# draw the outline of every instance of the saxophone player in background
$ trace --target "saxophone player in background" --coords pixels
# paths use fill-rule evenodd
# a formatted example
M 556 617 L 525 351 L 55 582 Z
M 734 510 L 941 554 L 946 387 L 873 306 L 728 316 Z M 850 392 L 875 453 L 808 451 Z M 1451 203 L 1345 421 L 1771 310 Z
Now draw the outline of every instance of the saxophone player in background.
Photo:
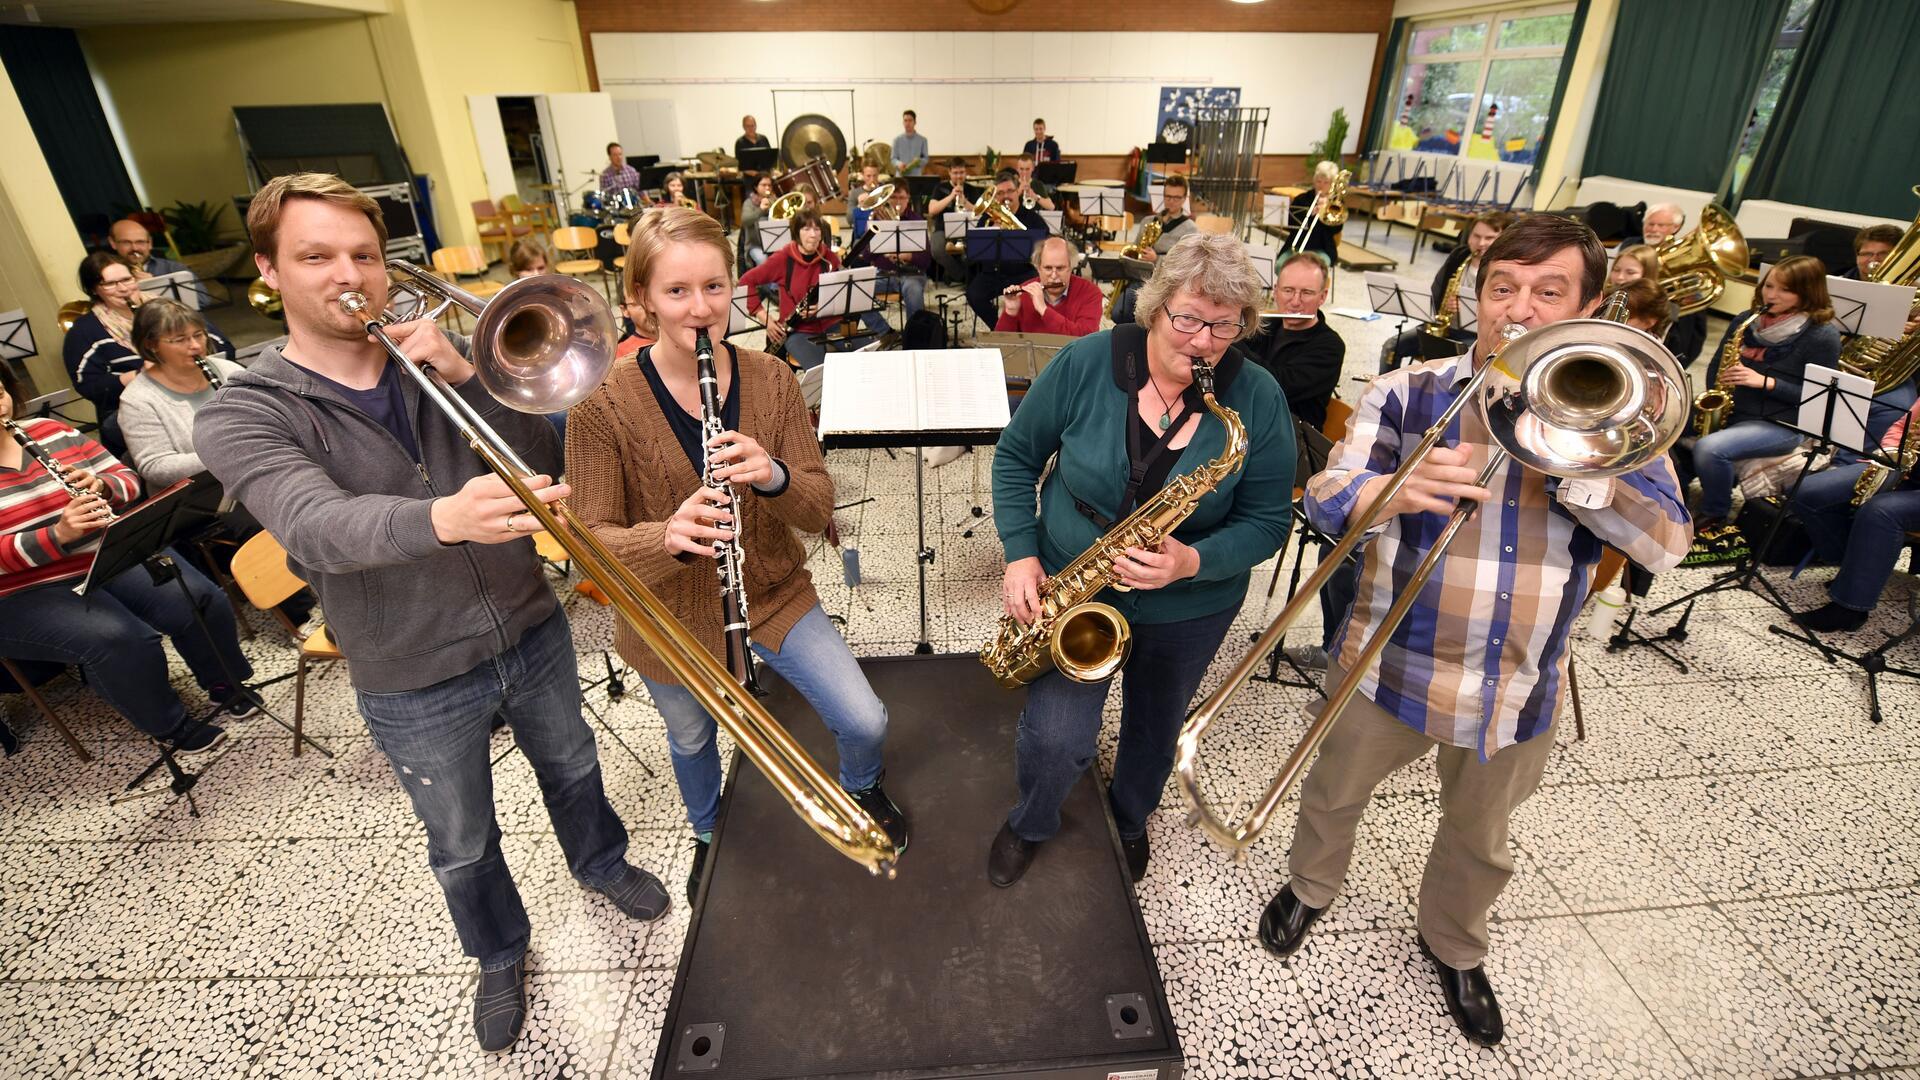
M 1430 295 L 1435 318 L 1423 327 L 1403 333 L 1392 340 L 1382 355 L 1379 370 L 1384 373 L 1409 360 L 1456 355 L 1472 344 L 1475 337 L 1459 328 L 1459 293 L 1461 284 L 1477 273 L 1479 259 L 1515 217 L 1508 211 L 1488 211 L 1475 217 L 1434 278 Z
M 837 737 L 840 783 L 904 852 L 908 841 L 908 820 L 881 788 L 887 712 L 819 603 L 795 530 L 818 533 L 831 521 L 833 488 L 797 384 L 785 364 L 762 352 L 724 347 L 713 356 L 723 432 L 707 437 L 697 373 L 698 338 L 724 336 L 734 279 L 733 246 L 718 222 L 697 210 L 667 206 L 646 212 L 633 230 L 625 268 L 624 292 L 642 335 L 656 339 L 572 409 L 565 443 L 567 471 L 579 517 L 671 610 L 713 656 L 726 660 L 722 593 L 714 560 L 733 539 L 736 514 L 749 544 L 742 583 L 753 617 L 751 652 L 799 690 Z M 723 776 L 714 721 L 631 629 L 620 623 L 615 632 L 615 649 L 641 676 L 667 727 L 672 764 L 697 845 L 686 892 L 695 896 L 716 821 Z
M 1200 499 L 1193 513 L 1155 551 L 1130 546 L 1112 560 L 1107 589 L 1097 597 L 1119 608 L 1132 625 L 1132 653 L 1123 680 L 1119 749 L 1109 796 L 1134 881 L 1143 878 L 1149 860 L 1147 825 L 1172 767 L 1175 739 L 1193 694 L 1247 593 L 1250 569 L 1285 544 L 1289 530 L 1296 443 L 1285 400 L 1272 376 L 1231 346 L 1254 332 L 1264 290 L 1238 239 L 1195 233 L 1161 256 L 1138 304 L 1137 323 L 1082 337 L 1062 350 L 1038 378 L 998 443 L 993 466 L 994 517 L 1007 560 L 1003 583 L 1004 612 L 1023 626 L 1059 615 L 1041 603 L 1041 585 L 1177 476 L 1192 472 L 1224 452 L 1226 426 L 1203 407 L 1194 369 L 1210 368 L 1218 402 L 1236 413 L 1250 437 L 1242 466 Z M 1061 803 L 1093 759 L 1111 680 L 1084 684 L 1052 670 L 1030 683 L 1016 748 L 1019 799 L 991 844 L 987 870 L 994 885 L 1011 886 L 1025 873 L 1040 845 L 1059 831 Z M 1049 460 L 1055 460 L 1035 503 L 1035 489 Z

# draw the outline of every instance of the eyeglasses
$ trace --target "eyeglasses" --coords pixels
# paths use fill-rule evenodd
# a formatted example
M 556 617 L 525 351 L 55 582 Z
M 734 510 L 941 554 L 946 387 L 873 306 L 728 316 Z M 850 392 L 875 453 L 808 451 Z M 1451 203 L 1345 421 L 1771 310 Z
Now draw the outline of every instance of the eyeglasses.
M 1217 340 L 1235 340 L 1245 328 L 1245 323 L 1235 320 L 1208 321 L 1193 315 L 1182 313 L 1169 313 L 1168 318 L 1174 330 L 1185 335 L 1198 335 L 1204 328 Z
M 1290 300 L 1296 300 L 1314 297 L 1320 295 L 1320 289 L 1279 288 L 1274 291 L 1277 297 Z
M 103 279 L 99 282 L 102 287 L 118 287 L 136 284 L 134 277 L 130 276 L 118 279 Z
M 183 347 L 193 343 L 205 343 L 207 335 L 204 331 L 195 330 L 183 335 L 173 336 L 160 339 L 163 344 L 173 347 Z

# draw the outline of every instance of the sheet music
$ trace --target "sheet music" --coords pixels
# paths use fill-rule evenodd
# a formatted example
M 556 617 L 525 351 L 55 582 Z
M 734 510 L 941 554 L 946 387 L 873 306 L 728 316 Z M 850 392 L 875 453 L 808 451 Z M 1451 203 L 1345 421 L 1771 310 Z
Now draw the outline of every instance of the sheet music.
M 1827 279 L 1837 322 L 1844 333 L 1859 334 L 1871 337 L 1895 338 L 1902 336 L 1907 316 L 1913 305 L 1916 291 L 1913 286 L 1877 283 L 1831 276 Z
M 826 357 L 820 415 L 820 434 L 999 429 L 1009 421 L 1004 368 L 998 349 L 941 350 L 838 353 Z
M 1819 365 L 1808 365 L 1804 371 L 1800 404 L 1797 418 L 1799 431 L 1817 435 L 1824 430 L 1831 441 L 1847 449 L 1862 453 L 1869 451 L 1866 423 L 1871 408 L 1874 380 Z M 1829 430 L 1827 416 L 1830 397 L 1833 408 L 1831 426 Z
M 764 329 L 764 323 L 750 314 L 748 308 L 749 286 L 735 286 L 730 302 L 729 319 L 723 336 L 729 336 L 757 329 Z
M 1058 210 L 1047 210 L 1041 209 L 1036 211 L 1042 218 L 1046 222 L 1050 235 L 1061 235 L 1064 219 L 1064 211 Z
M 915 353 L 921 428 L 931 430 L 1003 429 L 1010 420 L 1003 362 L 997 349 L 967 349 L 963 350 L 934 350 Z
M 140 280 L 136 286 L 149 296 L 171 299 L 193 310 L 200 310 L 203 306 L 202 297 L 197 278 L 190 270 L 181 270 Z
M 1291 196 L 1265 193 L 1263 197 L 1261 224 L 1285 227 L 1289 225 L 1289 215 L 1292 204 Z
M 1259 277 L 1263 288 L 1271 291 L 1274 286 L 1276 266 L 1283 253 L 1278 248 L 1267 245 L 1248 242 L 1245 246 L 1247 254 Z
M 30 322 L 23 308 L 0 313 L 0 361 L 20 361 L 36 355 L 37 350 Z
M 870 252 L 892 256 L 918 253 L 928 251 L 928 240 L 927 221 L 918 221 L 883 220 L 871 223 L 870 227 L 876 231 L 869 247 Z
M 1378 313 L 1424 322 L 1433 319 L 1430 302 L 1424 287 L 1404 281 L 1384 272 L 1364 271 L 1363 278 L 1368 294 L 1370 306 Z
M 1477 294 L 1470 279 L 1463 275 L 1456 295 L 1458 302 L 1458 311 L 1453 325 L 1462 332 L 1477 334 L 1479 327 Z

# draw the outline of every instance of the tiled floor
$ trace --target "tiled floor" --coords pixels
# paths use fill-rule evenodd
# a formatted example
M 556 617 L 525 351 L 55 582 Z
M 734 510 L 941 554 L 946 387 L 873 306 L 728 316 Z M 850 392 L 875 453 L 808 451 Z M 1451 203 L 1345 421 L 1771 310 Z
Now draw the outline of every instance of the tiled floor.
M 1497 909 L 1489 971 L 1505 1005 L 1509 1037 L 1498 1050 L 1475 1050 L 1455 1033 L 1412 935 L 1414 893 L 1437 814 L 1433 770 L 1422 763 L 1391 779 L 1368 814 L 1348 890 L 1290 962 L 1271 958 L 1252 937 L 1260 907 L 1281 882 L 1292 817 L 1284 811 L 1245 865 L 1234 865 L 1184 827 L 1175 790 L 1151 825 L 1156 857 L 1139 894 L 1194 1076 L 1773 1076 L 1920 1072 L 1920 922 L 1913 910 L 1920 865 L 1920 688 L 1889 679 L 1886 724 L 1868 724 L 1862 678 L 1766 631 L 1779 616 L 1747 593 L 1716 595 L 1694 614 L 1686 675 L 1641 651 L 1617 656 L 1584 639 L 1576 645 L 1589 738 L 1574 745 L 1568 723 L 1542 788 L 1513 822 L 1517 876 Z M 98 758 L 83 766 L 9 698 L 28 744 L 0 765 L 0 1015 L 9 1036 L 0 1076 L 639 1076 L 648 1073 L 689 914 L 681 907 L 657 924 L 637 927 L 569 880 L 524 759 L 510 754 L 495 775 L 504 846 L 533 919 L 534 1017 L 515 1053 L 488 1059 L 474 1048 L 467 1021 L 472 969 L 457 947 L 405 801 L 353 712 L 342 672 L 322 672 L 309 690 L 309 725 L 338 755 L 290 757 L 287 737 L 268 719 L 249 721 L 195 789 L 202 817 L 157 797 L 110 805 L 108 798 L 146 761 L 146 749 L 88 693 L 67 686 L 55 699 Z M 824 601 L 862 655 L 906 653 L 918 632 L 912 538 L 911 457 L 864 451 L 831 456 L 842 500 L 881 496 L 838 515 L 846 543 L 861 550 L 862 585 L 844 584 L 839 555 L 821 545 L 812 562 Z M 964 541 L 953 526 L 985 492 L 986 454 L 928 471 L 941 508 L 928 596 L 933 643 L 944 652 L 974 649 L 991 627 L 999 564 L 990 529 Z M 600 732 L 609 794 L 633 833 L 633 857 L 679 887 L 691 858 L 658 718 L 638 692 L 601 712 L 639 759 Z M 1209 785 L 1219 800 L 1249 800 L 1302 729 L 1303 691 L 1257 686 L 1208 745 Z M 597 675 L 610 624 L 600 608 L 573 606 L 583 672 Z M 1365 372 L 1388 326 L 1334 319 L 1350 343 L 1350 372 Z M 283 637 L 267 624 L 247 648 L 263 676 L 291 667 Z M 1272 616 L 1263 567 L 1231 645 Z M 1862 641 L 1892 628 L 1910 587 L 1902 578 Z M 1672 597 L 1708 578 L 1700 569 L 1662 575 L 1656 598 Z M 1813 575 L 1783 587 L 1797 607 L 1819 598 Z M 1335 303 L 1360 304 L 1358 275 L 1343 274 Z M 291 710 L 291 684 L 270 691 L 275 709 Z

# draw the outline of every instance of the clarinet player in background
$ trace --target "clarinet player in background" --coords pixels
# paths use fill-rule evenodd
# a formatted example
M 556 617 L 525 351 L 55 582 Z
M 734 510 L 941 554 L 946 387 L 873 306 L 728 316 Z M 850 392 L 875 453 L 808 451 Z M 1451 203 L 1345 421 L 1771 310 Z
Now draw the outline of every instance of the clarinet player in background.
M 801 692 L 837 737 L 841 786 L 880 824 L 901 853 L 909 846 L 908 818 L 882 789 L 887 712 L 819 603 L 796 530 L 815 534 L 827 528 L 833 507 L 833 486 L 797 384 L 787 366 L 766 353 L 712 343 L 724 335 L 734 281 L 733 246 L 718 223 L 698 211 L 678 207 L 649 210 L 634 227 L 625 269 L 625 293 L 642 335 L 656 338 L 572 410 L 567 435 L 567 471 L 579 519 L 662 600 L 708 651 L 743 676 L 749 638 L 752 659 L 765 663 Z M 686 895 L 696 896 L 717 817 L 722 778 L 715 722 L 629 627 L 616 628 L 615 648 L 640 674 L 669 731 L 671 760 L 697 846 Z M 714 560 L 736 539 L 750 548 L 739 593 L 754 621 L 749 632 L 732 635 L 734 655 L 728 656 L 722 589 Z M 699 382 L 699 353 L 710 350 L 721 433 L 709 438 Z

